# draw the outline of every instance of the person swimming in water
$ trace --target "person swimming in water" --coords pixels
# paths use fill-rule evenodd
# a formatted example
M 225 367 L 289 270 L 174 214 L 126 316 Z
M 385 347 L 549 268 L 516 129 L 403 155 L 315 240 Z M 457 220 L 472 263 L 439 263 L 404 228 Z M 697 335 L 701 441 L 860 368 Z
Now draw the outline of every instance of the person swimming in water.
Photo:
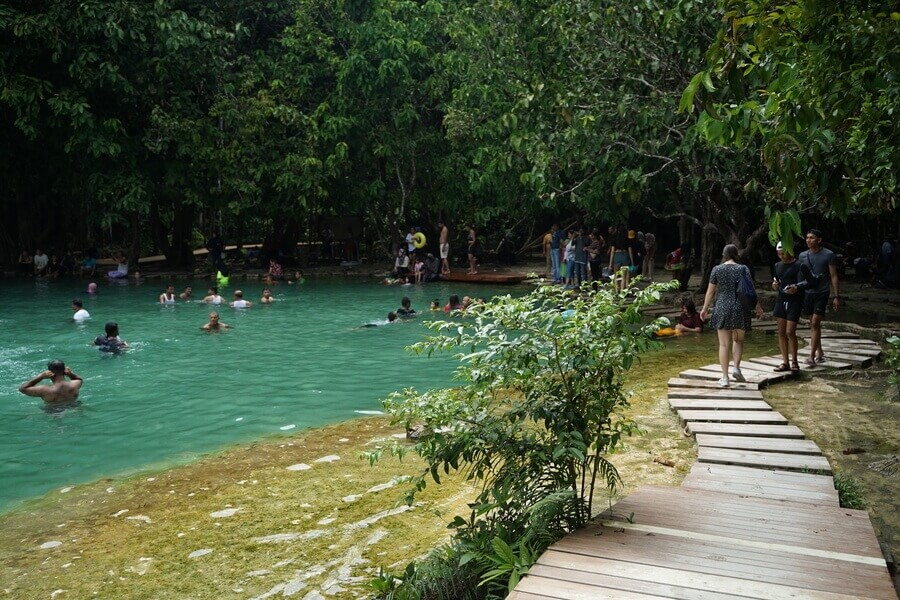
M 265 304 L 269 304 L 275 301 L 274 297 L 271 296 L 271 292 L 269 288 L 264 288 L 262 294 L 260 301 L 260 303 Z
M 38 397 L 48 403 L 72 401 L 77 399 L 84 380 L 77 375 L 60 360 L 53 360 L 48 363 L 48 369 L 20 386 L 19 391 L 27 396 Z M 50 379 L 52 384 L 45 386 L 36 386 L 45 379 Z
M 407 297 L 403 297 L 401 301 L 401 307 L 396 312 L 397 316 L 406 318 L 414 316 L 417 314 L 415 309 L 411 308 L 411 300 Z
M 440 311 L 441 309 L 440 303 L 439 299 L 436 298 L 431 301 L 430 307 L 430 311 Z
M 234 293 L 235 300 L 232 302 L 230 304 L 232 308 L 240 309 L 244 309 L 252 307 L 252 302 L 248 301 L 243 298 L 243 292 L 240 290 L 236 290 Z
M 89 282 L 87 289 L 87 293 L 92 295 L 97 293 L 97 285 L 95 282 L 91 282 L 90 284 Z
M 80 322 L 90 318 L 90 315 L 88 311 L 84 309 L 83 302 L 79 299 L 73 299 L 72 304 L 72 309 L 74 312 L 73 317 L 73 321 Z
M 128 343 L 119 337 L 119 329 L 117 323 L 112 321 L 105 324 L 105 335 L 99 335 L 93 340 L 92 344 L 99 347 L 100 352 L 117 354 L 129 347 Z
M 218 291 L 218 287 L 211 287 L 208 291 L 208 295 L 203 298 L 203 302 L 208 304 L 219 305 L 224 302 L 223 298 L 219 295 Z
M 189 300 L 192 296 L 193 291 L 191 286 L 187 286 L 183 292 L 179 295 L 179 298 L 183 300 Z
M 218 331 L 231 328 L 231 326 L 224 323 L 220 322 L 219 318 L 219 314 L 216 312 L 211 312 L 209 315 L 209 322 L 200 328 L 203 330 L 208 331 Z
M 169 283 L 166 287 L 166 291 L 159 296 L 159 303 L 165 305 L 175 305 L 175 289 L 173 284 Z

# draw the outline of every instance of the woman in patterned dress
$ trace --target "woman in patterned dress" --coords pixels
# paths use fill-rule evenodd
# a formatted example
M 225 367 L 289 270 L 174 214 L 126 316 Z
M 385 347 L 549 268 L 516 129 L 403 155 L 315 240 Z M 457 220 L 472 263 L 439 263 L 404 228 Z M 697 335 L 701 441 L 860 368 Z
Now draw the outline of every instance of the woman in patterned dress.
M 719 346 L 719 361 L 723 375 L 718 384 L 724 388 L 730 387 L 729 364 L 733 358 L 733 366 L 730 372 L 731 377 L 738 382 L 746 381 L 740 369 L 745 331 L 750 328 L 751 313 L 744 308 L 737 294 L 744 274 L 752 279 L 748 266 L 737 264 L 738 248 L 731 243 L 723 248 L 723 262 L 713 268 L 700 316 L 705 322 L 708 318 L 710 305 L 715 301 L 714 308 L 710 322 L 711 326 L 717 330 Z M 761 307 L 757 303 L 756 310 L 758 319 L 762 313 Z

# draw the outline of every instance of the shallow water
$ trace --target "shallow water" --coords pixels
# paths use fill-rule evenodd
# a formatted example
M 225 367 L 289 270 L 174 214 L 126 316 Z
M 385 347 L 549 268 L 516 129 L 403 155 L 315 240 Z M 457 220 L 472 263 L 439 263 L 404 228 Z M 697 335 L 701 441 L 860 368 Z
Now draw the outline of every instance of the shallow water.
M 55 488 L 147 468 L 183 462 L 230 444 L 353 418 L 364 411 L 378 411 L 383 396 L 408 385 L 425 388 L 450 384 L 453 365 L 449 356 L 427 360 L 404 353 L 404 346 L 420 340 L 425 332 L 422 318 L 381 327 L 358 328 L 367 322 L 384 321 L 387 312 L 399 307 L 401 296 L 410 296 L 413 307 L 426 313 L 432 297 L 445 303 L 450 293 L 488 296 L 500 289 L 444 283 L 417 287 L 380 286 L 375 280 L 329 279 L 272 287 L 277 303 L 239 310 L 219 306 L 222 321 L 233 326 L 232 330 L 214 334 L 200 331 L 211 308 L 196 301 L 161 307 L 157 302 L 165 282 L 120 285 L 102 282 L 96 297 L 84 293 L 88 281 L 3 282 L 7 298 L 16 298 L 0 321 L 0 398 L 6 417 L 0 425 L 0 511 Z M 16 391 L 19 384 L 45 369 L 49 359 L 60 358 L 85 380 L 79 406 L 48 412 L 40 399 L 27 397 Z M 132 349 L 118 357 L 101 353 L 90 344 L 108 320 L 115 320 Z M 93 318 L 83 324 L 71 321 L 71 298 L 81 297 Z M 262 282 L 241 282 L 247 300 L 259 300 Z M 203 298 L 208 282 L 195 281 L 195 297 Z M 237 287 L 233 285 L 221 294 L 228 299 Z

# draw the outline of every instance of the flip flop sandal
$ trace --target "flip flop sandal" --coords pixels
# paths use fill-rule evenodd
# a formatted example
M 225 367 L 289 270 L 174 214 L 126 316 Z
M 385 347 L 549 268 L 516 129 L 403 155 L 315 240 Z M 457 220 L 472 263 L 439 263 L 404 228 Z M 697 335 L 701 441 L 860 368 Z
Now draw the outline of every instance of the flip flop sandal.
M 800 371 L 800 367 L 797 361 L 792 361 L 790 371 L 794 374 L 798 374 Z
M 779 366 L 774 368 L 774 372 L 787 372 L 791 370 L 790 366 L 789 364 L 785 362 L 780 365 Z
M 825 363 L 827 359 L 826 358 L 825 356 L 820 356 L 815 359 L 816 364 L 817 363 Z
M 808 365 L 808 366 L 815 367 L 817 364 L 815 359 L 813 358 L 808 358 L 804 360 L 804 363 Z

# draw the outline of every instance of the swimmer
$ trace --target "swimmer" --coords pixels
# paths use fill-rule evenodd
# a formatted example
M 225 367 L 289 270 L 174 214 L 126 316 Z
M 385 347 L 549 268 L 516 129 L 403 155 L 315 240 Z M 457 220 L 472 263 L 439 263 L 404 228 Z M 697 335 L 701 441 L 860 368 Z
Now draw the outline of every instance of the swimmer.
M 269 288 L 264 288 L 261 299 L 260 298 L 260 303 L 265 304 L 273 303 L 276 300 L 271 296 L 271 292 Z
M 439 299 L 435 298 L 431 302 L 429 309 L 431 311 L 440 311 L 441 309 Z
M 83 321 L 90 318 L 89 312 L 83 308 L 83 302 L 79 299 L 73 299 L 72 304 L 72 309 L 74 312 L 73 316 L 73 320 L 77 322 Z
M 83 382 L 82 378 L 77 375 L 60 360 L 54 360 L 48 363 L 48 369 L 20 386 L 19 391 L 28 396 L 41 398 L 47 403 L 71 401 L 77 399 Z M 43 379 L 51 379 L 51 384 L 47 386 L 37 386 Z
M 192 296 L 193 291 L 191 286 L 187 286 L 183 292 L 179 295 L 179 298 L 183 300 L 189 300 Z
M 232 327 L 224 323 L 220 322 L 218 312 L 211 312 L 209 315 L 209 322 L 200 328 L 203 330 L 208 331 L 217 331 L 225 329 L 229 329 Z
M 165 292 L 159 296 L 159 303 L 166 305 L 175 305 L 175 290 L 174 285 L 170 283 L 166 287 Z
M 396 321 L 398 316 L 397 313 L 392 311 L 388 313 L 388 323 L 392 323 Z
M 300 283 L 304 283 L 304 279 L 303 272 L 299 270 L 294 272 L 292 280 L 288 280 L 288 284 Z
M 252 302 L 248 301 L 243 298 L 243 292 L 240 290 L 236 290 L 234 293 L 235 300 L 229 304 L 232 308 L 241 309 L 250 308 L 253 304 Z
M 97 292 L 97 284 L 93 282 L 90 282 L 87 288 L 87 293 L 90 294 L 96 294 Z
M 407 297 L 403 297 L 401 301 L 401 308 L 396 311 L 397 316 L 404 317 L 411 317 L 416 315 L 416 310 L 411 308 L 411 300 Z
M 119 337 L 119 329 L 116 322 L 107 322 L 105 326 L 105 335 L 99 335 L 94 339 L 92 343 L 97 346 L 101 352 L 112 353 L 117 353 L 129 347 L 128 343 Z
M 203 302 L 209 304 L 218 305 L 222 304 L 224 300 L 218 293 L 218 287 L 211 287 L 208 291 L 208 295 L 203 298 Z
M 445 313 L 450 312 L 455 310 L 459 310 L 462 308 L 460 304 L 459 296 L 454 294 L 449 297 L 448 303 L 444 306 L 443 310 Z

